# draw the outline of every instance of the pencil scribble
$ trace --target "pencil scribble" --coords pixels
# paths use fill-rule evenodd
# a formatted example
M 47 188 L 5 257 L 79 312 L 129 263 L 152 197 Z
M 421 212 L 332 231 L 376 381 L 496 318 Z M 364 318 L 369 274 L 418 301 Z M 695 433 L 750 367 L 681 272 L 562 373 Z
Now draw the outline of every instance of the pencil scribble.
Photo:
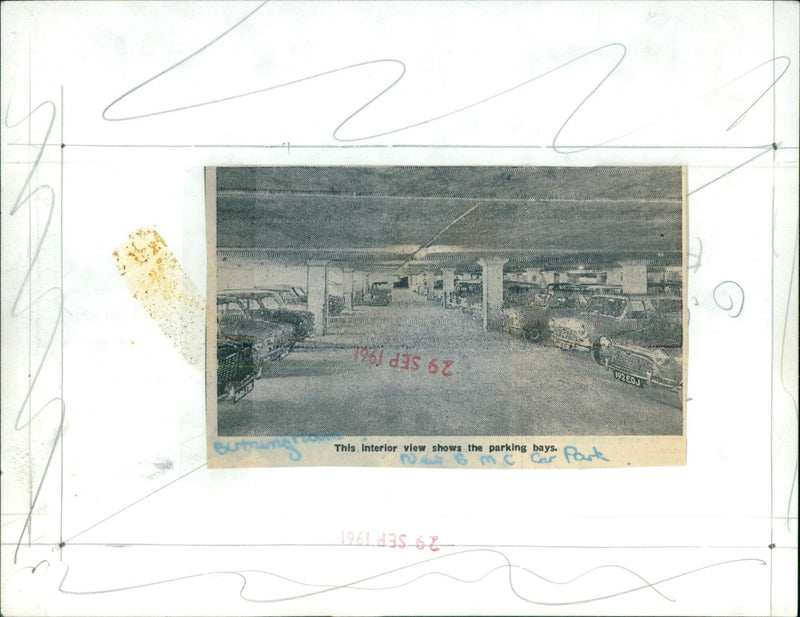
M 616 564 L 605 564 L 586 569 L 565 580 L 554 580 L 544 576 L 527 567 L 513 563 L 509 556 L 497 549 L 481 548 L 454 552 L 383 571 L 343 583 L 330 584 L 301 581 L 273 572 L 261 570 L 226 570 L 193 574 L 121 587 L 101 589 L 69 589 L 66 584 L 70 567 L 64 564 L 65 570 L 58 588 L 61 593 L 73 595 L 109 594 L 173 583 L 180 581 L 227 575 L 240 579 L 239 597 L 245 601 L 255 603 L 274 603 L 298 600 L 342 590 L 381 591 L 406 587 L 432 576 L 444 578 L 458 583 L 476 584 L 497 572 L 506 572 L 509 592 L 526 603 L 542 606 L 564 606 L 591 603 L 647 590 L 670 602 L 676 601 L 657 587 L 661 584 L 683 578 L 706 570 L 739 564 L 766 565 L 763 560 L 754 558 L 741 558 L 706 564 L 653 581 L 630 568 Z M 595 574 L 611 572 L 618 574 L 617 586 L 598 596 L 589 595 L 576 599 L 543 599 L 541 595 L 573 591 L 570 586 Z M 482 566 L 482 572 L 473 577 L 457 576 L 446 569 L 448 565 L 459 566 L 468 555 L 479 555 L 489 560 L 500 561 L 499 565 L 488 563 Z M 255 582 L 262 576 L 277 579 L 299 586 L 314 588 L 286 594 L 275 593 L 273 584 Z M 388 582 L 378 585 L 372 584 L 403 573 L 409 576 L 398 582 Z M 545 588 L 532 592 L 529 586 L 545 583 Z
M 141 119 L 219 104 L 296 85 L 334 74 L 360 70 L 378 65 L 391 69 L 388 85 L 382 83 L 376 84 L 378 91 L 344 118 L 332 131 L 333 140 L 340 142 L 357 142 L 391 135 L 433 123 L 478 107 L 516 91 L 537 81 L 595 56 L 607 58 L 607 64 L 599 73 L 586 78 L 586 95 L 571 109 L 553 135 L 550 148 L 561 154 L 574 153 L 609 144 L 642 130 L 660 121 L 656 120 L 594 145 L 570 147 L 559 145 L 559 137 L 578 113 L 622 65 L 627 53 L 627 46 L 620 42 L 610 42 L 565 59 L 560 63 L 510 85 L 498 91 L 456 105 L 448 111 L 400 126 L 382 129 L 372 133 L 346 137 L 341 134 L 349 123 L 398 85 L 407 75 L 407 64 L 400 58 L 385 58 L 369 59 L 302 76 L 279 83 L 256 88 L 246 87 L 243 91 L 223 97 L 207 99 L 177 106 L 115 116 L 114 109 L 126 99 L 155 81 L 164 78 L 199 55 L 207 53 L 222 39 L 234 35 L 237 29 L 260 13 L 269 2 L 262 3 L 220 34 L 188 55 L 121 94 L 104 108 L 101 116 L 108 121 L 121 121 Z M 767 87 L 758 93 L 753 101 L 729 123 L 725 131 L 730 131 L 744 121 L 745 117 L 775 86 L 788 70 L 791 60 L 785 56 L 777 56 L 761 63 L 699 97 L 701 99 L 744 78 L 767 65 L 785 64 Z M 269 79 L 268 75 L 252 75 L 250 79 Z M 289 141 L 282 143 L 289 150 Z
M 10 102 L 4 117 L 4 123 L 7 128 L 14 128 L 27 121 L 41 111 L 48 114 L 47 128 L 25 181 L 19 191 L 9 214 L 13 216 L 41 205 L 40 195 L 45 197 L 47 215 L 44 227 L 34 246 L 33 238 L 28 249 L 28 266 L 14 299 L 11 310 L 11 318 L 17 318 L 26 314 L 48 334 L 41 357 L 29 377 L 27 390 L 17 411 L 13 428 L 17 431 L 29 429 L 45 410 L 54 406 L 58 409 L 57 424 L 49 439 L 51 443 L 45 464 L 38 478 L 38 482 L 34 482 L 33 468 L 34 452 L 29 450 L 29 481 L 31 493 L 28 511 L 14 551 L 14 563 L 26 532 L 30 535 L 32 518 L 58 446 L 61 440 L 66 411 L 65 403 L 60 396 L 51 398 L 33 413 L 30 408 L 45 362 L 53 357 L 53 343 L 61 325 L 63 310 L 63 290 L 57 286 L 51 287 L 34 298 L 31 289 L 31 278 L 51 229 L 55 205 L 55 191 L 50 185 L 42 184 L 31 190 L 32 180 L 38 168 L 51 135 L 56 115 L 56 104 L 46 100 L 15 122 L 9 122 Z M 55 307 L 51 326 L 45 325 L 47 317 L 38 310 L 49 298 L 55 298 Z M 25 289 L 29 290 L 28 305 L 20 305 Z M 23 415 L 27 406 L 30 410 L 27 419 L 23 421 Z M 20 210 L 26 205 L 26 210 Z
M 740 315 L 743 309 L 745 300 L 745 293 L 740 284 L 732 280 L 727 280 L 718 284 L 713 291 L 713 298 L 718 307 L 727 312 L 729 317 L 736 318 Z

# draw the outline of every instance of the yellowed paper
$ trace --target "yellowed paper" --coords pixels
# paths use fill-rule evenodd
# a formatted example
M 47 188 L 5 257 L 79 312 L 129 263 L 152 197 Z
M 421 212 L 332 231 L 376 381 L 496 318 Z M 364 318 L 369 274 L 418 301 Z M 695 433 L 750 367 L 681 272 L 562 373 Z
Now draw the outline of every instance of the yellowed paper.
M 223 168 L 207 170 L 209 248 L 207 400 L 209 466 L 385 466 L 505 469 L 587 468 L 685 464 L 685 345 L 684 180 L 682 168 L 394 167 L 279 168 Z

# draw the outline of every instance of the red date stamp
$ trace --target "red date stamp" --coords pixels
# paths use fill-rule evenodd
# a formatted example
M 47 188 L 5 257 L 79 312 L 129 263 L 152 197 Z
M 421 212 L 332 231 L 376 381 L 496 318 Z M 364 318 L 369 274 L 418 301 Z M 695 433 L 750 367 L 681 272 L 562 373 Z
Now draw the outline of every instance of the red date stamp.
M 404 353 L 396 352 L 393 358 L 387 357 L 387 365 L 391 368 L 401 370 L 416 371 L 425 366 L 426 362 L 421 356 L 408 353 Z M 371 349 L 367 347 L 357 347 L 355 350 L 354 361 L 357 363 L 368 363 L 375 366 L 382 366 L 384 358 L 384 349 L 381 348 Z M 455 361 L 446 359 L 432 358 L 427 363 L 427 372 L 432 375 L 439 374 L 444 377 L 449 377 L 453 375 L 452 368 Z
M 373 533 L 371 538 L 370 532 L 341 531 L 341 544 L 343 545 L 383 547 L 395 549 L 402 549 L 408 547 L 413 547 L 420 551 L 427 550 L 434 552 L 440 551 L 440 547 L 435 544 L 439 541 L 439 536 L 430 536 L 418 535 L 415 541 L 409 539 L 414 534 L 379 532 L 381 533 Z M 372 537 L 373 543 L 370 542 Z

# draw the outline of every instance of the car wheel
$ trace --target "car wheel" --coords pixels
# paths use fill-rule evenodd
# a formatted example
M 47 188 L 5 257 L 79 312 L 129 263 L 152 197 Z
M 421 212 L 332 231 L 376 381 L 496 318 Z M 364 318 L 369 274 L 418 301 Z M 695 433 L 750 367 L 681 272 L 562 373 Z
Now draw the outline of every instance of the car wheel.
M 539 329 L 535 327 L 531 327 L 526 334 L 527 338 L 532 341 L 537 341 L 541 338 L 541 333 Z

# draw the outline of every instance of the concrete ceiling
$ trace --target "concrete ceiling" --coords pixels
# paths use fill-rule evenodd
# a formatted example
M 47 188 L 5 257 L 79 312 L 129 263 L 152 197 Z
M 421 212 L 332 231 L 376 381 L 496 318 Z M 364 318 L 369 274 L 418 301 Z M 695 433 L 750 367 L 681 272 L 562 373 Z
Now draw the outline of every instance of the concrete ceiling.
M 634 257 L 680 264 L 681 248 L 682 193 L 681 168 L 460 167 L 276 167 L 268 168 L 217 168 L 217 248 L 251 249 L 306 258 L 329 258 L 356 263 L 398 261 L 402 263 L 463 265 L 487 254 L 510 258 L 509 266 L 541 265 L 559 261 L 604 263 Z

